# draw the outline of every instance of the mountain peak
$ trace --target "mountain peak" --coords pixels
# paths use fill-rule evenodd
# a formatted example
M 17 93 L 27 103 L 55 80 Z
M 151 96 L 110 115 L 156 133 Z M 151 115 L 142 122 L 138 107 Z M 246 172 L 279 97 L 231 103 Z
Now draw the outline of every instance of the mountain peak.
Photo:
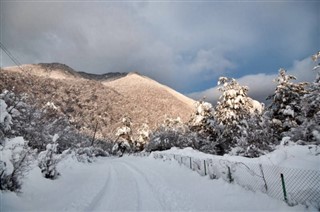
M 17 67 L 5 68 L 1 70 L 0 79 L 0 89 L 6 88 L 14 86 L 17 92 L 28 93 L 35 97 L 34 102 L 41 107 L 48 102 L 51 102 L 58 107 L 60 112 L 69 117 L 71 122 L 82 132 L 90 134 L 94 131 L 92 123 L 99 123 L 101 136 L 113 136 L 116 129 L 123 115 L 126 114 L 130 117 L 133 123 L 133 130 L 137 130 L 143 123 L 148 122 L 150 129 L 154 130 L 164 121 L 167 116 L 175 118 L 180 117 L 183 121 L 187 121 L 194 110 L 194 101 L 166 86 L 161 84 L 156 81 L 137 72 L 123 73 L 90 74 L 76 71 L 64 64 L 58 63 L 41 63 L 30 65 L 22 65 L 27 71 L 23 71 Z
M 67 65 L 62 63 L 54 62 L 52 63 L 40 63 L 36 64 L 38 65 L 45 68 L 57 69 L 72 70 L 74 71 L 74 69 L 73 69 Z

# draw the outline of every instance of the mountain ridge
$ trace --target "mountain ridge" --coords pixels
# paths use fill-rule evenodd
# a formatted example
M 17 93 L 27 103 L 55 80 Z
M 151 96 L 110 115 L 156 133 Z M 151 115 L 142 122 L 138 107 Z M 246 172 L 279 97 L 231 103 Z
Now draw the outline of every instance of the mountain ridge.
M 102 74 L 97 74 L 89 73 L 81 71 L 77 71 L 69 66 L 65 64 L 59 63 L 40 63 L 36 64 L 25 64 L 18 67 L 17 66 L 5 67 L 2 69 L 7 70 L 16 71 L 20 72 L 24 71 L 34 75 L 58 79 L 67 79 L 72 80 L 77 79 L 81 79 L 101 81 L 108 80 L 106 81 L 117 79 L 127 75 L 128 73 L 122 72 L 124 73 L 116 72 L 110 72 Z
M 27 93 L 34 97 L 35 102 L 39 108 L 43 107 L 48 102 L 52 102 L 59 108 L 59 112 L 67 117 L 79 130 L 88 134 L 92 134 L 94 123 L 99 123 L 99 130 L 98 134 L 102 137 L 112 137 L 119 126 L 121 125 L 120 120 L 125 116 L 131 117 L 133 124 L 133 130 L 139 128 L 143 123 L 147 123 L 153 131 L 169 116 L 174 118 L 179 117 L 184 121 L 188 121 L 194 109 L 194 101 L 165 85 L 163 85 L 152 79 L 136 72 L 124 73 L 113 73 L 98 75 L 78 72 L 66 65 L 57 63 L 49 64 L 45 63 L 40 64 L 26 65 L 22 65 L 22 70 L 18 67 L 9 67 L 1 69 L 0 80 L 0 90 L 14 88 L 17 93 Z

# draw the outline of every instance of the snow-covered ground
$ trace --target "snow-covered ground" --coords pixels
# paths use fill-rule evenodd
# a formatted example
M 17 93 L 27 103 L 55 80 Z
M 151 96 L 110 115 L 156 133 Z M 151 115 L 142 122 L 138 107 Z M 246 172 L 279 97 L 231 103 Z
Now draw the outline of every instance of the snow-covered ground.
M 287 199 L 288 204 L 293 205 L 302 204 L 320 209 L 320 150 L 318 146 L 314 145 L 298 145 L 291 142 L 282 142 L 275 151 L 257 158 L 247 158 L 239 156 L 235 156 L 227 155 L 221 156 L 206 154 L 190 148 L 180 149 L 174 147 L 170 150 L 152 153 L 153 157 L 162 159 L 166 161 L 176 161 L 180 164 L 198 173 L 203 176 L 208 175 L 212 178 L 221 178 L 228 182 L 232 181 L 232 183 L 240 185 L 246 189 L 256 192 L 263 192 L 276 199 L 281 200 Z M 283 191 L 282 178 L 284 178 L 286 192 Z
M 278 145 L 275 151 L 261 156 L 257 158 L 249 158 L 238 156 L 233 156 L 226 154 L 224 156 L 220 156 L 208 154 L 198 151 L 188 147 L 188 148 L 181 149 L 174 147 L 169 150 L 158 152 L 164 154 L 174 154 L 182 156 L 187 156 L 199 159 L 218 159 L 231 161 L 236 162 L 240 162 L 252 164 L 261 164 L 275 166 L 300 169 L 307 170 L 315 170 L 320 171 L 320 147 L 315 145 L 307 145 L 303 146 L 301 145 L 297 145 L 291 142 L 287 145 Z
M 165 162 L 148 157 L 125 156 L 121 158 L 99 158 L 95 163 L 87 164 L 79 163 L 70 157 L 62 161 L 58 166 L 61 176 L 56 180 L 49 180 L 42 177 L 39 168 L 35 166 L 24 181 L 22 193 L 18 195 L 10 192 L 0 192 L 1 198 L 1 211 L 262 211 L 296 211 L 307 210 L 304 206 L 289 207 L 282 201 L 274 199 L 262 193 L 248 191 L 235 184 L 229 184 L 221 179 L 217 180 L 211 180 L 207 177 L 201 177 L 196 173 L 174 162 Z

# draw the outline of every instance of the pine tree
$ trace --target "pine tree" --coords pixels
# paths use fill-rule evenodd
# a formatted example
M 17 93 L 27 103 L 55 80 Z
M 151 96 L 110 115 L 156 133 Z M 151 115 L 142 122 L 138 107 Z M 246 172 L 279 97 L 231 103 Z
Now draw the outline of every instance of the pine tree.
M 318 71 L 315 81 L 309 84 L 306 94 L 302 97 L 301 102 L 301 115 L 303 118 L 302 124 L 291 130 L 293 132 L 288 133 L 291 138 L 295 141 L 298 141 L 304 143 L 306 142 L 311 143 L 320 144 L 320 106 L 319 108 L 320 102 L 320 64 L 317 64 L 318 61 L 320 61 L 320 51 L 318 53 L 312 56 L 312 60 L 316 63 L 312 71 Z
M 261 146 L 260 138 L 258 141 L 252 138 L 256 138 L 255 133 L 259 131 L 263 132 L 261 124 L 262 120 L 263 105 L 255 100 L 254 100 L 247 96 L 248 90 L 248 86 L 241 86 L 235 79 L 223 77 L 220 77 L 217 85 L 222 85 L 218 88 L 222 93 L 216 106 L 214 112 L 214 117 L 217 123 L 215 127 L 217 134 L 217 141 L 216 150 L 221 154 L 228 152 L 233 148 L 236 148 L 230 153 L 253 157 L 259 155 L 259 149 Z
M 131 127 L 132 123 L 130 117 L 124 116 L 126 117 L 122 118 L 122 126 L 118 128 L 116 134 L 117 138 L 116 143 L 113 148 L 112 151 L 117 154 L 121 156 L 122 156 L 124 152 L 131 152 L 133 146 L 132 131 Z
M 216 123 L 214 117 L 214 112 L 213 108 L 211 104 L 202 100 L 195 103 L 195 113 L 191 117 L 190 122 L 189 120 L 188 127 L 190 128 L 190 132 L 186 135 L 188 139 L 192 141 L 192 147 L 199 150 L 204 152 L 213 154 L 217 154 L 215 147 L 216 143 L 215 141 L 217 134 L 216 127 Z
M 150 132 L 149 126 L 145 123 L 143 123 L 141 127 L 137 130 L 137 138 L 135 142 L 135 149 L 138 151 L 142 151 L 145 147 L 148 142 L 149 142 L 150 136 L 151 130 Z
M 213 135 L 214 133 L 213 123 L 214 121 L 213 112 L 213 108 L 211 104 L 207 102 L 203 101 L 197 101 L 195 105 L 196 109 L 194 114 L 192 116 L 190 122 L 189 120 L 189 125 L 192 131 L 196 131 L 204 137 L 209 137 Z
M 269 116 L 272 122 L 273 128 L 274 128 L 279 140 L 280 140 L 284 133 L 288 131 L 292 128 L 298 127 L 303 121 L 303 117 L 301 105 L 302 101 L 302 97 L 307 93 L 306 87 L 307 83 L 294 83 L 290 81 L 295 80 L 297 78 L 291 75 L 287 75 L 285 69 L 280 69 L 278 77 L 274 80 L 278 83 L 274 94 L 268 97 L 268 99 L 272 99 L 272 102 L 269 108 Z

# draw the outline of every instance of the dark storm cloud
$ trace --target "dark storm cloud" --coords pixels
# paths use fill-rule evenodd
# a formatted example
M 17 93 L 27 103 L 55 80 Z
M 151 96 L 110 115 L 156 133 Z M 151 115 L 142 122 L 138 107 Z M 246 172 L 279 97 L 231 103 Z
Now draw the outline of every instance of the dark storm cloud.
M 25 2 L 1 1 L 1 40 L 13 54 L 17 56 L 22 63 L 57 62 L 65 63 L 77 70 L 94 73 L 138 71 L 182 92 L 189 92 L 203 90 L 213 86 L 220 75 L 233 75 L 240 76 L 261 73 L 269 75 L 281 66 L 292 65 L 292 61 L 301 59 L 314 52 L 319 46 L 318 40 L 319 34 L 319 2 L 262 2 L 209 2 L 205 3 L 187 2 L 141 2 L 76 2 Z M 3 55 L 2 65 L 11 65 L 9 60 Z M 283 64 L 277 64 L 273 58 L 281 58 Z M 266 67 L 274 69 L 269 71 Z

